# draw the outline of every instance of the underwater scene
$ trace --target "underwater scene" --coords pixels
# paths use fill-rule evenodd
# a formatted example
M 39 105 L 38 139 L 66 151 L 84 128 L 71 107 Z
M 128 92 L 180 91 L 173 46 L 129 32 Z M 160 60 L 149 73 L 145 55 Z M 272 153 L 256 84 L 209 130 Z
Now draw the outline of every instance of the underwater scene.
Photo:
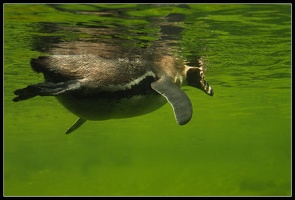
M 4 27 L 3 104 L 3 132 L 3 196 L 291 196 L 292 150 L 291 117 L 291 4 L 3 4 Z M 182 60 L 190 66 L 204 66 L 206 80 L 214 90 L 214 95 L 210 96 L 194 87 L 186 86 L 181 87 L 191 101 L 193 112 L 191 120 L 186 125 L 178 125 L 175 120 L 173 109 L 169 103 L 152 112 L 137 116 L 97 121 L 88 121 L 69 135 L 64 133 L 79 118 L 70 112 L 52 96 L 39 96 L 18 102 L 11 100 L 16 97 L 14 91 L 32 84 L 45 82 L 43 75 L 32 70 L 30 63 L 32 58 L 51 55 L 78 55 L 93 54 L 115 59 L 127 59 L 135 57 L 147 51 L 162 54 L 168 54 Z M 133 109 L 143 110 L 150 105 L 146 103 Z

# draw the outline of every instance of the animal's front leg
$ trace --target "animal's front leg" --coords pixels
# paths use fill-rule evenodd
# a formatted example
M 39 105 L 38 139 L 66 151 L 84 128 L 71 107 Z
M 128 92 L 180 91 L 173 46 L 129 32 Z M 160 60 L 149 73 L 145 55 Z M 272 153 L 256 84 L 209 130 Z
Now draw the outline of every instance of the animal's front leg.
M 14 95 L 19 95 L 12 100 L 16 102 L 34 97 L 38 95 L 41 96 L 55 96 L 66 93 L 67 92 L 72 90 L 76 90 L 80 88 L 80 82 L 75 80 L 70 80 L 70 81 L 54 83 L 55 82 L 47 82 L 35 84 L 30 85 L 25 88 L 21 89 L 18 89 L 14 91 Z

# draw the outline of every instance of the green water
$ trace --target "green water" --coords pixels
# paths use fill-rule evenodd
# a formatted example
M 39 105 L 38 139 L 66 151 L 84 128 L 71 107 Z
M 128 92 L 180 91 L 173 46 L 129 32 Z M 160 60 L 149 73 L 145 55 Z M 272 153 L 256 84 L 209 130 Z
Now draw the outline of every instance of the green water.
M 291 196 L 291 4 L 252 4 L 248 5 L 238 4 L 147 5 L 124 4 L 120 5 L 81 5 L 71 4 L 48 5 L 4 4 L 4 196 L 11 196 L 186 196 Z M 159 29 L 164 17 L 172 13 L 182 13 L 186 18 L 178 22 L 168 22 L 180 28 L 180 32 L 172 34 L 179 55 L 193 63 L 198 56 L 203 56 L 207 68 L 206 79 L 214 89 L 215 95 L 211 97 L 198 90 L 188 87 L 182 87 L 192 101 L 194 112 L 192 120 L 186 126 L 180 126 L 175 122 L 172 110 L 169 104 L 154 112 L 143 116 L 133 118 L 95 122 L 88 122 L 75 132 L 67 136 L 63 133 L 77 118 L 60 105 L 54 97 L 38 97 L 18 103 L 12 101 L 14 90 L 34 83 L 43 82 L 43 76 L 32 71 L 29 64 L 31 58 L 46 54 L 58 42 L 89 41 L 95 43 L 102 40 L 111 41 L 121 41 L 125 47 L 145 48 L 160 38 Z M 116 34 L 95 34 L 98 28 L 114 29 Z

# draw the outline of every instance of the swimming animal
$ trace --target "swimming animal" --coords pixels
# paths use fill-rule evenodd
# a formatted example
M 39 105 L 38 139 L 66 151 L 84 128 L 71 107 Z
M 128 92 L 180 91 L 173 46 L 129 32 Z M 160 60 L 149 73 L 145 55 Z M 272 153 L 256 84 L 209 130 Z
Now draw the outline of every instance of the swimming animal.
M 15 90 L 13 94 L 18 95 L 12 100 L 16 102 L 28 99 L 37 96 L 55 96 L 60 103 L 67 109 L 80 118 L 66 131 L 67 134 L 77 129 L 88 120 L 103 120 L 121 118 L 127 118 L 142 115 L 153 111 L 161 107 L 168 101 L 172 106 L 176 120 L 179 125 L 183 125 L 189 122 L 192 116 L 192 105 L 190 99 L 180 88 L 183 84 L 200 89 L 212 97 L 213 91 L 204 78 L 204 69 L 202 65 L 198 67 L 187 66 L 182 60 L 170 55 L 152 56 L 139 57 L 130 59 L 111 59 L 89 54 L 83 55 L 61 55 L 41 56 L 37 58 L 33 58 L 30 63 L 34 71 L 43 73 L 46 82 L 29 85 L 24 88 Z

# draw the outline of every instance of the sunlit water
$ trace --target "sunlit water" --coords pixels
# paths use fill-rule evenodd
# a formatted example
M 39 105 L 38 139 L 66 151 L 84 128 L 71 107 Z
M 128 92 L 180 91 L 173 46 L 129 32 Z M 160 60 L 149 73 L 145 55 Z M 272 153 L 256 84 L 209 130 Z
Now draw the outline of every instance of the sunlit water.
M 133 196 L 287 196 L 291 195 L 291 5 L 273 4 L 264 5 L 254 4 L 249 5 L 237 4 L 147 5 L 124 4 L 120 5 L 83 5 L 69 4 L 48 5 L 4 4 L 4 195 L 9 196 L 80 196 Z M 194 112 L 192 120 L 186 126 L 180 126 L 175 122 L 172 110 L 169 104 L 154 112 L 143 116 L 133 118 L 93 122 L 88 122 L 75 132 L 69 135 L 63 133 L 77 118 L 58 103 L 54 97 L 38 97 L 18 103 L 12 101 L 14 90 L 34 83 L 43 82 L 43 76 L 32 71 L 29 64 L 31 58 L 47 54 L 51 51 L 66 54 L 72 51 L 66 44 L 80 41 L 80 52 L 92 51 L 107 54 L 108 45 L 120 45 L 131 52 L 150 47 L 154 44 L 168 46 L 192 64 L 196 63 L 196 59 L 202 56 L 206 66 L 206 79 L 214 89 L 215 95 L 211 97 L 198 90 L 188 87 L 182 87 L 192 101 Z M 107 46 L 95 45 L 103 41 Z M 119 51 L 118 55 L 124 55 L 125 51 Z M 81 48 L 83 42 L 88 45 Z

